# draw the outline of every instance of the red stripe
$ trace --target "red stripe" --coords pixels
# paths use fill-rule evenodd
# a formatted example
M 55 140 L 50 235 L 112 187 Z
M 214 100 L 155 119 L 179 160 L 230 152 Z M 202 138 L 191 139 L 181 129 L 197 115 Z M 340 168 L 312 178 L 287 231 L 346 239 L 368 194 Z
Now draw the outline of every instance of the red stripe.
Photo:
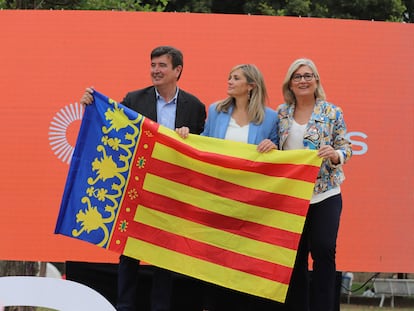
M 290 268 L 240 254 L 224 249 L 206 244 L 177 235 L 140 223 L 133 223 L 129 229 L 131 237 L 138 239 L 163 248 L 199 259 L 232 269 L 281 283 L 288 285 L 292 269 Z M 135 235 L 134 232 L 139 232 L 139 235 Z
M 277 210 L 306 217 L 309 201 L 302 199 L 280 194 L 276 194 L 256 189 L 252 189 L 214 178 L 192 170 L 176 166 L 172 164 L 152 158 L 147 168 L 147 172 L 181 184 L 188 185 L 194 188 L 217 195 L 222 197 L 241 202 L 274 210 Z
M 158 133 L 157 140 L 160 143 L 172 148 L 181 153 L 194 159 L 207 163 L 231 169 L 242 169 L 246 171 L 254 172 L 270 176 L 279 177 L 285 177 L 309 182 L 314 183 L 320 168 L 316 166 L 304 164 L 287 164 L 271 163 L 257 162 L 249 160 L 204 151 L 200 151 L 186 144 L 172 138 L 161 133 Z
M 290 249 L 296 250 L 300 238 L 300 234 L 295 233 L 272 227 L 263 225 L 248 221 L 222 215 L 209 211 L 172 199 L 145 191 L 143 191 L 140 200 L 140 204 L 150 208 L 156 210 L 190 221 L 227 232 L 231 233 L 258 241 L 280 246 Z

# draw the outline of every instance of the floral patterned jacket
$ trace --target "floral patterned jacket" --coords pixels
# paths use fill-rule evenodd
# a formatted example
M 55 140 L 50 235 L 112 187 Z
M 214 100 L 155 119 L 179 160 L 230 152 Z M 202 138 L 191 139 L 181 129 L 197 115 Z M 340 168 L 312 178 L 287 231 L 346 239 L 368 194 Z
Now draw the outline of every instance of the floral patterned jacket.
M 351 143 L 345 138 L 346 130 L 346 126 L 341 108 L 338 107 L 326 101 L 318 100 L 315 105 L 312 115 L 306 127 L 303 142 L 305 148 L 318 150 L 321 145 L 331 145 L 335 150 L 339 150 L 342 155 L 341 163 L 336 165 L 332 164 L 330 160 L 323 160 L 315 185 L 314 193 L 317 194 L 330 190 L 338 186 L 343 182 L 345 178 L 342 165 L 348 161 L 352 155 Z M 282 150 L 288 136 L 292 124 L 295 105 L 289 105 L 285 103 L 281 105 L 277 108 L 278 116 L 277 135 L 278 133 L 278 149 Z

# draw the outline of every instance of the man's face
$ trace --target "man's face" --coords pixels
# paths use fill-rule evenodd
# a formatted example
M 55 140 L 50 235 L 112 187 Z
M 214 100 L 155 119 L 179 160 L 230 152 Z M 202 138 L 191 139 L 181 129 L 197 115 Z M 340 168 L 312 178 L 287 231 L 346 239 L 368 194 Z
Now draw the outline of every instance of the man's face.
M 154 57 L 151 61 L 151 78 L 154 86 L 158 87 L 170 85 L 175 85 L 183 66 L 178 66 L 173 69 L 171 58 L 169 55 L 163 55 L 158 57 Z

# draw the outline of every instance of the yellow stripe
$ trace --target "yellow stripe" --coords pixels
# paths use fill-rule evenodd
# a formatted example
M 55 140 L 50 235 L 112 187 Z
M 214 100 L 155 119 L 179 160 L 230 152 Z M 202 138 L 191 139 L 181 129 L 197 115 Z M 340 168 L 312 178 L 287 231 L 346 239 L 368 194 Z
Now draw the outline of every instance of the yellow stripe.
M 246 159 L 258 162 L 273 163 L 298 164 L 305 164 L 320 167 L 322 159 L 317 156 L 317 150 L 307 150 L 309 149 L 282 151 L 275 150 L 265 153 L 259 153 L 256 149 L 256 145 L 237 142 L 221 139 L 190 134 L 186 139 L 180 138 L 176 132 L 160 125 L 158 132 L 179 141 L 200 151 L 225 155 L 235 157 L 241 159 Z
M 132 238 L 128 238 L 125 248 L 124 254 L 131 257 L 140 259 L 151 264 L 181 273 L 207 281 L 215 283 L 219 285 L 265 298 L 281 302 L 285 301 L 288 285 L 266 279 L 211 263 L 189 256 L 162 248 L 142 241 L 136 240 Z
M 152 157 L 175 165 L 177 166 L 186 168 L 194 171 L 238 185 L 254 189 L 295 197 L 306 200 L 310 199 L 313 192 L 314 183 L 302 181 L 294 179 L 275 177 L 265 175 L 257 173 L 240 170 L 226 168 L 216 165 L 209 164 L 203 161 L 200 161 L 180 153 L 176 150 L 156 142 L 153 152 Z
M 293 267 L 296 251 L 282 247 L 259 241 L 244 237 L 239 235 L 216 229 L 158 211 L 150 209 L 140 205 L 135 216 L 135 221 L 140 222 L 159 229 L 190 239 L 248 256 L 291 268 Z
M 263 208 L 229 199 L 193 188 L 189 186 L 174 182 L 151 174 L 147 174 L 143 185 L 143 189 L 173 199 L 213 212 L 242 220 L 251 221 L 260 224 L 297 233 L 301 233 L 303 228 L 304 217 L 280 211 Z

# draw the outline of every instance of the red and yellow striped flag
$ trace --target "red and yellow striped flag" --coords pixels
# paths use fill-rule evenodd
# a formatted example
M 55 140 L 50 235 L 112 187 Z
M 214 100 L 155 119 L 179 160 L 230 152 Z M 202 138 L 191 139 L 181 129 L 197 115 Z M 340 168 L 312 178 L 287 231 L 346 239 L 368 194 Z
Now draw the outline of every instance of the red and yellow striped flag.
M 288 151 L 274 151 L 262 154 L 255 151 L 257 146 L 194 135 L 182 140 L 175 132 L 139 115 L 95 92 L 95 104 L 87 107 L 75 151 L 70 170 L 57 225 L 55 232 L 88 241 L 116 252 L 171 270 L 236 290 L 281 302 L 285 299 L 298 245 L 314 184 L 321 162 L 315 151 L 308 150 Z

